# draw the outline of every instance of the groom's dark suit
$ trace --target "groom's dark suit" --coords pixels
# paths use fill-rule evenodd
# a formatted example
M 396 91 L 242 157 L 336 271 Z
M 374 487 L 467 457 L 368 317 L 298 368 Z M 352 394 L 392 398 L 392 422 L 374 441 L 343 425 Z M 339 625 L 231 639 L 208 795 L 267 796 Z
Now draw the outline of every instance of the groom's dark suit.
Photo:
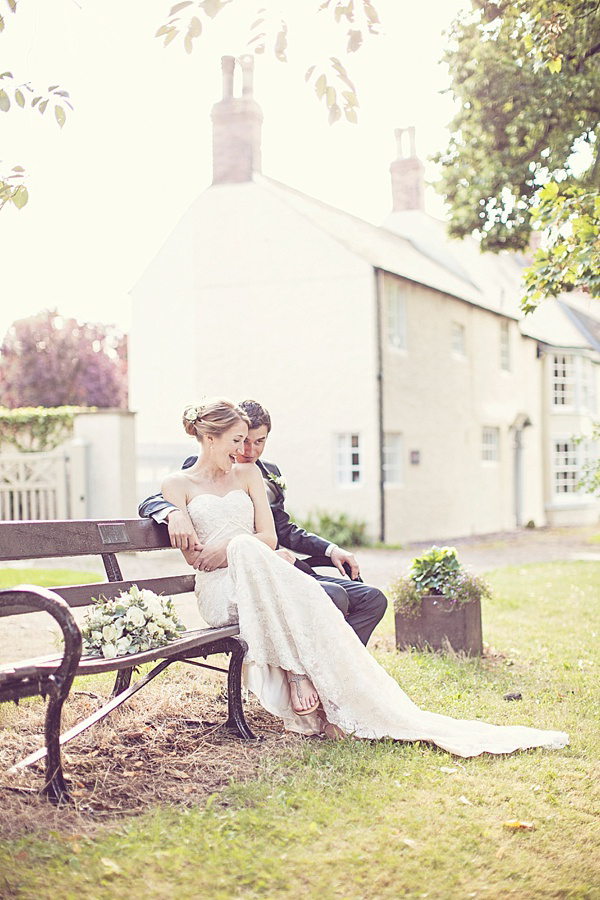
M 346 617 L 347 621 L 365 645 L 386 610 L 387 602 L 385 595 L 378 589 L 358 581 L 321 575 L 314 572 L 300 561 L 300 567 L 319 581 L 326 592 Z M 268 476 L 281 477 L 281 472 L 277 466 L 258 459 L 255 464 L 259 469 L 265 481 L 279 545 L 300 554 L 311 556 L 324 556 L 330 542 L 301 528 L 292 522 L 284 507 L 284 492 L 278 483 Z M 144 500 L 139 507 L 139 515 L 143 517 L 155 517 L 174 507 L 159 493 Z M 188 468 L 196 462 L 197 456 L 186 458 L 182 468 Z

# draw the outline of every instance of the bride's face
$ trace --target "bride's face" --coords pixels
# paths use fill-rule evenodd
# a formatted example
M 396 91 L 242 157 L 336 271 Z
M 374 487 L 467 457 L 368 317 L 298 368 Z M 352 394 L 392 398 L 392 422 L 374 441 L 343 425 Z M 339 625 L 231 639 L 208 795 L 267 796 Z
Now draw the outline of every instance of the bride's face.
M 213 459 L 216 465 L 226 473 L 230 472 L 233 466 L 237 461 L 237 454 L 243 450 L 243 446 L 248 430 L 247 426 L 244 422 L 240 421 L 217 437 L 213 437 L 212 446 Z

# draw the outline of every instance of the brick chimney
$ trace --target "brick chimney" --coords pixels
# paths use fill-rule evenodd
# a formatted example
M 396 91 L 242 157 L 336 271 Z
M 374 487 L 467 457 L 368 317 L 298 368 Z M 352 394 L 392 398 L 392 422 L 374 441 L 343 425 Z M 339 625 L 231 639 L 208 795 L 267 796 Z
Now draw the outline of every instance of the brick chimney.
M 261 172 L 261 128 L 263 117 L 261 109 L 253 97 L 253 71 L 254 61 L 252 56 L 241 57 L 237 62 L 242 71 L 242 95 L 239 99 L 233 96 L 236 59 L 226 55 L 222 58 L 223 90 L 223 98 L 213 106 L 211 117 L 213 125 L 213 184 L 246 182 L 252 180 L 252 172 Z
M 390 169 L 392 184 L 393 212 L 412 210 L 424 210 L 424 165 L 416 155 L 415 127 L 394 129 L 397 143 L 397 158 L 390 164 Z M 405 155 L 405 146 L 407 139 L 409 154 Z

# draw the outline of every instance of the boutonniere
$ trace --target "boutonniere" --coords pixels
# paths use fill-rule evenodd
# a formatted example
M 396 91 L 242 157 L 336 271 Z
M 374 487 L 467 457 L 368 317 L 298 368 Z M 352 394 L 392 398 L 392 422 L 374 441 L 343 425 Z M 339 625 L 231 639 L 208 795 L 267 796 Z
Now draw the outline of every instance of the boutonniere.
M 284 492 L 286 491 L 287 487 L 286 483 L 283 476 L 278 476 L 273 473 L 269 472 L 268 475 L 268 479 L 274 483 Z

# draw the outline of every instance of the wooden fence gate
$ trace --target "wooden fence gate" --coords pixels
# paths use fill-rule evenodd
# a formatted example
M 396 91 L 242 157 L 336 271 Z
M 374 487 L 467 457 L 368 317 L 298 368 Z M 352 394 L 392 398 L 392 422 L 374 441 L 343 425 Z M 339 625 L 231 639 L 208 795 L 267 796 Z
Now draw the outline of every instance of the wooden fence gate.
M 68 455 L 64 448 L 59 448 L 51 452 L 0 454 L 0 520 L 9 521 L 35 519 L 70 519 Z

